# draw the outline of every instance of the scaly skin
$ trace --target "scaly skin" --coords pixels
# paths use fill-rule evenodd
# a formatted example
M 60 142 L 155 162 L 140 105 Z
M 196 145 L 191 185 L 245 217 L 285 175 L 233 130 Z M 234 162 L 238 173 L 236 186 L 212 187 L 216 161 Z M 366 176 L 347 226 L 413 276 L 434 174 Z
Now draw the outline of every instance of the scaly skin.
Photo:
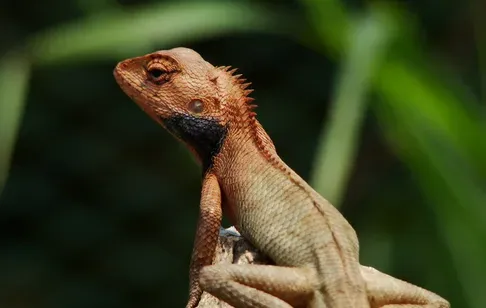
M 199 219 L 190 269 L 190 293 L 187 307 L 197 307 L 203 289 L 236 307 L 328 307 L 332 308 L 369 307 L 449 307 L 449 303 L 435 294 L 359 264 L 359 246 L 355 231 L 341 214 L 280 159 L 270 138 L 256 119 L 247 83 L 227 67 L 214 67 L 192 50 L 185 48 L 170 49 L 119 62 L 114 72 L 115 78 L 125 93 L 129 96 L 151 117 L 188 146 L 204 167 Z M 276 265 L 212 265 L 223 211 L 246 239 L 275 261 Z

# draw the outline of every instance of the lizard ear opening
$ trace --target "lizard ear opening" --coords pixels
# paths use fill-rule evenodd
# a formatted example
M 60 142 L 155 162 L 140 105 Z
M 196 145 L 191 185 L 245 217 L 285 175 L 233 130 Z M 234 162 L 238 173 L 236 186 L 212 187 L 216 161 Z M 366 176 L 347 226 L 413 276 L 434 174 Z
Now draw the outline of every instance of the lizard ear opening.
M 198 114 L 202 113 L 204 109 L 204 104 L 201 100 L 197 99 L 196 99 L 189 101 L 188 107 L 189 111 L 193 113 Z

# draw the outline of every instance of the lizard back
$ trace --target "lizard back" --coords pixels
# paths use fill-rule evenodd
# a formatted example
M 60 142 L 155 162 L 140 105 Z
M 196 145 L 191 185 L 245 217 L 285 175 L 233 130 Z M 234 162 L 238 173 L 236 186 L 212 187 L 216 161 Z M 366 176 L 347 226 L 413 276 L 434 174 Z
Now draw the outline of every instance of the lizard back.
M 358 240 L 354 230 L 340 212 L 314 190 L 298 175 L 280 159 L 276 152 L 272 142 L 259 123 L 255 121 L 256 128 L 234 132 L 230 127 L 220 153 L 215 157 L 213 171 L 218 177 L 226 202 L 227 211 L 233 215 L 232 219 L 243 236 L 251 242 L 279 265 L 293 267 L 307 267 L 315 269 L 319 276 L 335 275 L 337 269 L 341 269 L 345 276 L 336 278 L 336 290 L 329 290 L 323 285 L 323 293 L 332 293 L 339 292 L 350 295 L 346 297 L 328 297 L 344 300 L 349 307 L 368 307 L 368 302 L 364 282 L 360 278 Z

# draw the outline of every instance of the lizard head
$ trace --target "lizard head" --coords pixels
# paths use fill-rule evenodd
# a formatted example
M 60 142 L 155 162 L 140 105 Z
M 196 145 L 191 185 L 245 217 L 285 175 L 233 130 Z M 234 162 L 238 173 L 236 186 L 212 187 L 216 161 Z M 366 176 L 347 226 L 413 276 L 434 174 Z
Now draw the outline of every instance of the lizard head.
M 183 141 L 203 164 L 210 166 L 213 157 L 218 153 L 230 128 L 239 129 L 249 126 L 255 117 L 255 113 L 251 110 L 256 106 L 249 103 L 253 100 L 247 96 L 252 90 L 246 89 L 250 83 L 245 83 L 240 75 L 234 75 L 235 70 L 231 70 L 227 67 L 215 67 L 206 61 L 195 51 L 185 48 L 174 48 L 174 49 L 155 52 L 150 54 L 125 60 L 117 64 L 114 73 L 115 78 L 121 89 L 151 117 L 179 139 Z

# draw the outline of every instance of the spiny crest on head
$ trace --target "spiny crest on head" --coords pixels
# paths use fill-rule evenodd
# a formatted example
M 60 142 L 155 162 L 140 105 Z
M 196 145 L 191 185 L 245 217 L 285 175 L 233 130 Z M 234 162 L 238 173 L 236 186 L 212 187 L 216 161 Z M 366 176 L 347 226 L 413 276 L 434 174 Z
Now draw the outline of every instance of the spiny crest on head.
M 271 163 L 275 163 L 276 159 L 271 150 L 275 151 L 273 144 L 268 136 L 258 123 L 256 116 L 256 112 L 254 111 L 257 105 L 253 103 L 254 99 L 248 96 L 253 92 L 253 89 L 247 88 L 252 84 L 244 79 L 241 74 L 235 74 L 237 69 L 233 69 L 229 66 L 222 66 L 216 68 L 225 74 L 230 84 L 230 87 L 237 87 L 237 89 L 242 95 L 240 100 L 243 104 L 237 104 L 234 111 L 238 113 L 238 116 L 244 115 L 243 121 L 236 123 L 239 123 L 246 127 L 250 128 L 253 134 L 254 140 L 257 146 L 265 155 L 269 159 Z
M 253 119 L 256 115 L 254 110 L 258 105 L 252 104 L 254 99 L 248 96 L 255 90 L 247 88 L 251 85 L 251 82 L 246 82 L 246 78 L 242 78 L 242 74 L 235 74 L 238 68 L 233 68 L 230 66 L 219 66 L 218 69 L 228 74 L 229 80 L 232 86 L 236 86 L 242 94 L 244 98 L 244 102 L 249 116 Z

